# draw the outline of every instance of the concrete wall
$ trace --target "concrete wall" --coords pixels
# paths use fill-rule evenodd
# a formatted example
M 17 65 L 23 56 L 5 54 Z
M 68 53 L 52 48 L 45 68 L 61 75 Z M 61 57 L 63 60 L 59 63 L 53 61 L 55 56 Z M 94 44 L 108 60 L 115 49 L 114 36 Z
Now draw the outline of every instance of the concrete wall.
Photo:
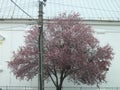
M 105 25 L 100 26 L 102 25 L 93 25 L 93 27 L 96 32 L 95 36 L 97 37 L 100 42 L 101 45 L 104 45 L 109 44 L 113 49 L 114 54 L 114 58 L 111 64 L 111 66 L 107 74 L 106 78 L 107 82 L 106 84 L 102 84 L 102 86 L 106 86 L 113 87 L 111 86 L 115 87 L 119 87 L 120 85 L 120 76 L 119 78 L 120 74 L 120 46 L 119 48 L 120 44 L 120 24 L 118 25 L 108 25 L 110 24 L 107 25 L 103 26 Z
M 0 46 L 0 71 L 1 69 L 0 76 L 0 86 L 37 86 L 37 82 L 35 81 L 38 79 L 34 79 L 31 81 L 21 80 L 21 81 L 14 76 L 13 73 L 12 74 L 8 68 L 7 63 L 7 61 L 10 61 L 12 57 L 10 56 L 12 56 L 12 52 L 18 49 L 18 47 L 24 44 L 24 38 L 23 36 L 25 35 L 25 31 L 29 26 L 30 25 L 22 24 L 0 24 L 0 36 L 1 34 L 4 38 L 5 36 L 5 39 Z

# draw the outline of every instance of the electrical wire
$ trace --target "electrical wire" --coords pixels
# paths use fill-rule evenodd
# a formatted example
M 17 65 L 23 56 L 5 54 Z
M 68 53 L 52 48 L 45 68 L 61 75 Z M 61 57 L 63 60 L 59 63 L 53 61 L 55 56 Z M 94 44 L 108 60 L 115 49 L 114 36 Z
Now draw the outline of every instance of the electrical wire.
M 24 13 L 32 19 L 35 19 L 25 11 L 18 5 L 17 6 L 17 2 L 16 4 L 13 0 L 10 1 L 16 6 Z
M 99 1 L 101 2 L 96 2 L 100 0 L 95 0 L 97 1 L 93 3 L 95 4 L 91 7 L 91 3 L 89 6 L 84 6 L 88 3 L 87 2 L 85 3 L 81 6 L 79 2 L 76 2 L 79 4 L 68 4 L 65 2 L 60 2 L 56 1 L 56 2 L 51 1 L 47 1 L 48 6 L 47 4 L 47 6 L 51 8 L 50 10 L 51 13 L 48 13 L 49 11 L 46 11 L 50 8 L 46 8 L 45 17 L 45 18 L 53 16 L 52 15 L 52 13 L 55 15 L 54 13 L 59 13 L 55 11 L 57 11 L 55 7 L 54 9 L 55 5 L 57 7 L 58 5 L 58 8 L 57 8 L 59 12 L 60 14 L 60 12 L 65 10 L 66 8 L 69 11 L 72 7 L 75 8 L 79 8 L 77 9 L 82 11 L 81 17 L 83 15 L 85 19 L 91 18 L 94 19 L 100 19 L 101 21 L 101 18 L 106 19 L 115 20 L 119 20 L 119 16 L 118 16 L 120 13 L 118 1 L 116 2 L 110 2 L 103 4 L 101 4 L 105 2 Z M 14 0 L 10 0 L 16 7 L 12 8 L 11 9 L 11 4 L 8 6 L 4 6 L 3 8 L 1 4 L 0 9 L 3 9 L 2 12 L 0 14 L 0 18 L 11 18 L 9 17 L 16 18 L 14 17 L 19 18 L 29 18 L 27 17 L 26 16 L 26 15 L 30 17 L 33 21 L 34 17 L 36 20 L 37 16 L 37 12 L 36 8 L 32 8 L 35 2 L 31 0 L 30 0 L 27 2 L 26 0 L 23 2 L 19 0 L 16 0 L 18 2 L 14 2 L 16 1 Z M 21 9 L 19 10 L 15 10 L 15 13 L 14 11 L 12 15 L 11 13 L 17 6 L 17 8 Z M 8 16 L 4 16 L 7 14 L 3 12 L 6 8 L 8 12 L 9 11 L 7 15 Z M 100 7 L 93 7 L 97 4 Z M 113 8 L 112 4 L 113 5 L 114 3 L 114 7 L 116 4 L 116 7 Z M 108 8 L 108 7 L 109 4 L 112 7 Z M 0 0 L 3 1 L 0 3 L 4 3 L 4 0 Z M 98 17 L 93 17 L 93 16 L 97 16 Z M 20 12 L 20 11 L 21 10 L 23 13 Z M 106 5 L 107 5 L 107 6 L 103 6 Z M 22 7 L 23 6 L 25 7 Z M 79 9 L 80 8 L 82 9 Z M 3 16 L 2 14 L 3 13 Z M 50 16 L 47 16 L 48 15 Z
M 46 2 L 49 4 L 54 4 L 55 5 L 56 4 L 64 6 L 73 7 L 81 8 L 86 9 L 90 9 L 103 11 L 116 12 L 120 12 L 120 11 L 116 10 L 103 9 L 97 8 L 84 7 L 78 6 L 67 4 L 60 3 L 54 2 Z M 11 0 L 15 5 L 25 13 L 30 17 L 32 18 L 32 16 L 31 16 L 18 5 L 12 0 Z M 8 8 L 10 6 L 7 6 L 3 8 L 1 7 L 0 9 Z M 33 1 L 28 1 L 31 3 L 33 3 Z M 24 4 L 24 2 L 21 3 Z M 114 4 L 114 6 L 115 6 L 115 5 Z M 27 6 L 26 5 L 26 7 L 27 7 Z
M 120 11 L 116 10 L 103 9 L 97 8 L 84 7 L 73 5 L 60 3 L 52 2 L 47 2 L 47 3 L 56 5 L 54 4 L 56 4 L 64 6 L 73 7 L 86 9 L 89 9 L 102 11 L 115 12 L 120 12 Z
M 6 9 L 12 7 L 10 6 L 5 6 L 3 7 L 1 6 L 5 4 L 1 4 L 0 10 L 1 9 Z M 33 4 L 34 2 L 33 1 L 29 1 L 29 4 Z M 21 2 L 23 3 L 19 3 L 22 5 L 26 4 L 26 2 Z M 29 6 L 25 6 L 23 7 L 27 7 Z

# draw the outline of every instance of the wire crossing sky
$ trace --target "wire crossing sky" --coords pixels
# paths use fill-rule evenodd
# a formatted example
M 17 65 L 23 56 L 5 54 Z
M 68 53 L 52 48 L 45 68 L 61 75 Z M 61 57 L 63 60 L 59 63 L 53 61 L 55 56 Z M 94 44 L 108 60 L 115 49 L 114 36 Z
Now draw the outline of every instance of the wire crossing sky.
M 83 19 L 101 20 L 115 20 L 119 21 L 120 19 L 120 0 L 47 0 L 46 5 L 44 8 L 44 19 L 50 18 L 56 16 L 61 13 L 65 12 L 69 13 L 72 12 L 76 12 L 80 13 L 81 17 L 85 18 Z M 20 7 L 19 9 L 15 4 L 11 2 L 11 0 L 0 0 L 0 18 L 5 19 L 17 18 L 18 19 L 30 19 L 34 18 L 37 19 L 38 17 L 38 0 L 12 0 L 13 1 Z M 25 12 L 21 11 L 24 10 Z M 22 10 L 20 10 L 21 7 Z

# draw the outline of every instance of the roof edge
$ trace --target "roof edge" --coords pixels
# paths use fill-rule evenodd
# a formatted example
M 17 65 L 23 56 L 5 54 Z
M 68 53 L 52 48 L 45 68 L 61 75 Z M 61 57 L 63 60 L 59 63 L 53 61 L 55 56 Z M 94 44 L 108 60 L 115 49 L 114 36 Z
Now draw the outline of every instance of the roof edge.
M 38 19 L 0 19 L 0 24 L 28 24 L 32 25 L 33 24 L 37 24 Z M 85 19 L 82 21 L 86 24 L 93 25 L 99 25 L 97 24 L 102 25 L 115 25 L 113 26 L 117 25 L 118 26 L 119 25 L 120 27 L 120 20 L 95 20 L 89 19 Z M 44 23 L 46 21 L 53 21 L 50 19 L 44 19 Z

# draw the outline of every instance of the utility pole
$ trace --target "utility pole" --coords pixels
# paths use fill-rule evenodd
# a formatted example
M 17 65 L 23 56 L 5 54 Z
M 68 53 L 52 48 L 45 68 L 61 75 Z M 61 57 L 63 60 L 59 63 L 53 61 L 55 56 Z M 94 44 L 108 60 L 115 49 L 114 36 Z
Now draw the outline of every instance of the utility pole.
M 38 20 L 39 32 L 38 30 L 39 34 L 38 42 L 39 54 L 39 59 L 38 63 L 39 67 L 38 78 L 38 90 L 44 90 L 44 86 L 43 73 L 43 6 L 44 2 L 43 1 L 39 1 L 39 13 Z

